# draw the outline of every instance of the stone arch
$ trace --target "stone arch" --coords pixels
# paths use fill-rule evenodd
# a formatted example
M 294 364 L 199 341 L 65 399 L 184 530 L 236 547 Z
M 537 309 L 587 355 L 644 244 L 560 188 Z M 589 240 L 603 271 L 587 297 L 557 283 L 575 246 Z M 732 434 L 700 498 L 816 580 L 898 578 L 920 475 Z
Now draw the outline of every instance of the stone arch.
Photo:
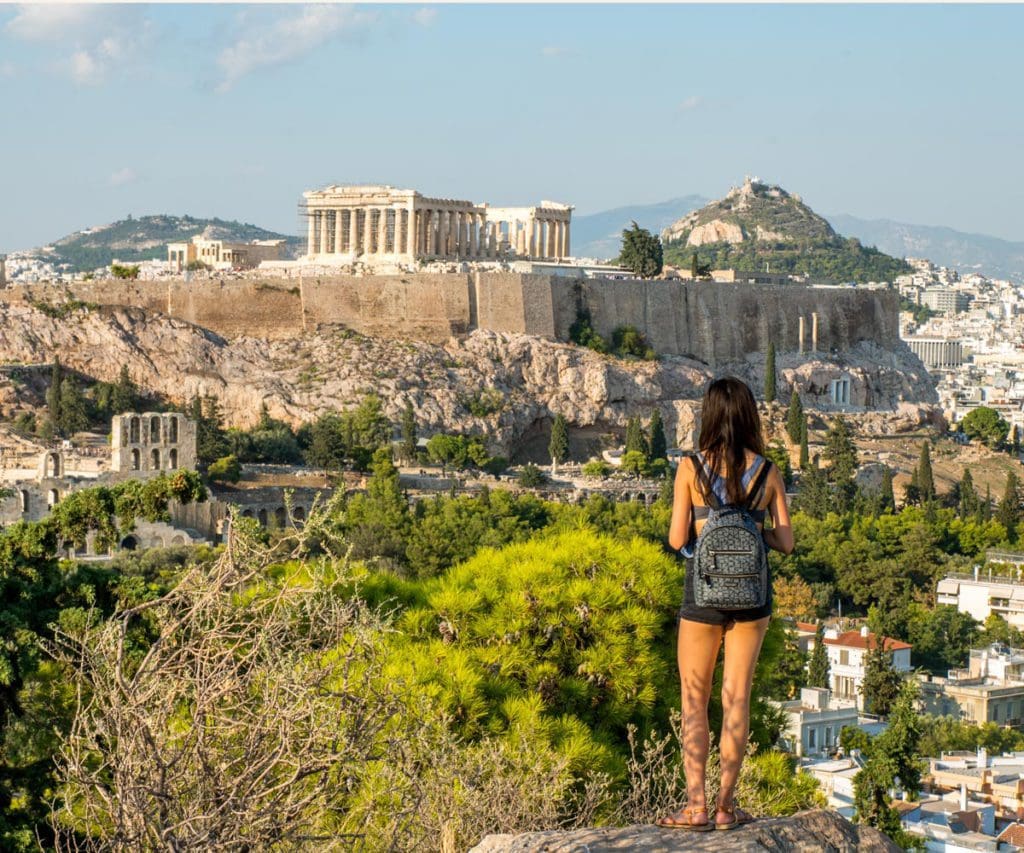
M 131 456 L 132 470 L 140 470 L 141 463 L 140 452 L 138 448 L 133 448 L 131 451 Z
M 129 443 L 139 443 L 141 439 L 141 419 L 137 416 L 133 416 L 130 421 L 129 438 Z
M 171 539 L 171 545 L 182 545 L 187 544 L 185 536 L 182 534 L 175 534 Z
M 175 414 L 168 417 L 167 427 L 168 437 L 168 441 L 175 444 L 178 440 L 178 428 L 179 430 L 178 418 Z
M 139 539 L 134 535 L 128 535 L 122 539 L 120 545 L 122 549 L 133 551 L 139 547 Z
M 297 523 L 303 523 L 306 519 L 306 509 L 301 506 L 296 506 L 293 510 L 292 515 L 293 521 Z
M 44 457 L 43 478 L 57 478 L 62 476 L 62 461 L 60 453 L 53 451 L 48 451 Z
M 30 496 L 29 491 L 25 489 L 20 489 L 20 498 L 21 512 L 24 514 L 28 514 L 30 509 Z
M 60 492 L 56 489 L 49 489 L 47 493 L 47 505 L 50 509 L 59 502 L 60 498 Z
M 149 439 L 151 443 L 158 443 L 161 439 L 161 420 L 159 416 L 152 416 L 150 419 L 150 434 Z
M 276 526 L 280 528 L 285 526 L 287 522 L 287 514 L 284 506 L 280 506 L 274 510 L 274 519 Z
M 151 470 L 160 470 L 160 453 L 158 448 L 153 448 L 151 452 Z
M 268 523 L 268 513 L 266 508 L 261 508 L 258 512 L 257 516 L 260 526 L 266 527 Z
M 172 470 L 177 469 L 178 465 L 178 452 L 177 448 L 170 448 L 168 456 L 168 468 Z

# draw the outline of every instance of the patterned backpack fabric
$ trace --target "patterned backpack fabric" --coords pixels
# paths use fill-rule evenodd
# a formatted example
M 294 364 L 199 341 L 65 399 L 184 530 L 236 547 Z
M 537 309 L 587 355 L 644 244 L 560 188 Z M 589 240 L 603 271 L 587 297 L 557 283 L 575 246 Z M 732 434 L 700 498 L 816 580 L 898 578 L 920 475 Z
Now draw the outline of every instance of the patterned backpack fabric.
M 696 606 L 725 610 L 755 609 L 765 605 L 768 593 L 768 573 L 767 552 L 762 533 L 750 511 L 750 507 L 760 495 L 771 464 L 767 459 L 763 461 L 743 504 L 726 504 L 715 494 L 701 458 L 694 456 L 694 462 L 709 509 L 707 519 L 696 541 L 693 564 L 694 578 L 694 597 Z

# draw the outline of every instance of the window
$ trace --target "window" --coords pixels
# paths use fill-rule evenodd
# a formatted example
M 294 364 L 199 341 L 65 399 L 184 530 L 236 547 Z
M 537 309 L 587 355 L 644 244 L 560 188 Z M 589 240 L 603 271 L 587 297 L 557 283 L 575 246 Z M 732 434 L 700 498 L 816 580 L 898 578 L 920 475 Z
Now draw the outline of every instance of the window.
M 817 730 L 813 728 L 809 728 L 807 733 L 807 737 L 808 749 L 811 750 L 815 749 L 817 744 L 816 743 L 817 739 L 816 736 Z
M 160 470 L 160 454 L 159 449 L 155 448 L 151 450 L 151 470 Z
M 999 718 L 999 706 L 993 702 L 991 710 L 992 717 L 991 718 L 993 722 L 998 722 Z
M 832 726 L 826 726 L 825 731 L 825 736 L 824 745 L 827 749 L 833 745 L 833 730 Z
M 844 666 L 849 665 L 849 651 L 845 649 L 839 651 L 839 663 Z

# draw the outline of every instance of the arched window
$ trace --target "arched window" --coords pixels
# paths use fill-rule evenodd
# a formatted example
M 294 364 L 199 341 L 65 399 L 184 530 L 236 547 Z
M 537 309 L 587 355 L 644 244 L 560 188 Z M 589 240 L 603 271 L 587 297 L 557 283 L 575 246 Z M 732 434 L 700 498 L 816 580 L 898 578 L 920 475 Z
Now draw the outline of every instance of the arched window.
M 136 448 L 131 449 L 132 469 L 135 470 L 140 470 L 140 451 Z
M 268 514 L 266 508 L 261 508 L 258 513 L 258 519 L 259 523 L 262 527 L 266 527 L 268 522 Z
M 282 528 L 285 526 L 287 519 L 286 509 L 282 506 L 277 508 L 274 513 L 275 523 L 277 527 Z
M 136 550 L 139 544 L 138 540 L 134 535 L 130 535 L 121 540 L 121 548 L 128 550 Z
M 155 448 L 151 450 L 151 470 L 160 470 L 160 454 L 159 449 Z
M 58 490 L 54 489 L 49 489 L 47 497 L 47 501 L 48 507 L 52 508 L 54 506 L 58 503 L 60 496 Z
M 304 507 L 298 506 L 293 509 L 292 517 L 294 521 L 300 523 L 305 521 L 306 517 L 306 511 Z
M 168 468 L 172 470 L 177 469 L 178 465 L 178 452 L 176 448 L 171 448 L 168 455 Z
M 168 418 L 168 441 L 175 444 L 178 440 L 178 417 L 173 415 Z
M 21 504 L 21 512 L 26 515 L 29 512 L 30 504 L 29 492 L 23 488 L 20 492 Z
M 160 441 L 161 425 L 159 416 L 153 416 L 150 420 L 150 443 L 157 443 Z
M 253 509 L 249 508 L 244 510 L 241 517 L 248 518 L 254 518 L 255 516 Z
M 141 439 L 140 437 L 141 433 L 141 419 L 137 416 L 131 417 L 130 428 L 130 443 L 139 443 Z

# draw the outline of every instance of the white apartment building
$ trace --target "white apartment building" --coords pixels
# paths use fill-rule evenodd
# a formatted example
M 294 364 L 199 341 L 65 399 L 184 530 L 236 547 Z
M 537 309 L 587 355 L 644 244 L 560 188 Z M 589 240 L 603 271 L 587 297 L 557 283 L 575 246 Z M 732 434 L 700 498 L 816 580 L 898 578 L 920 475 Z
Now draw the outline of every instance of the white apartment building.
M 863 710 L 864 704 L 861 688 L 866 670 L 868 652 L 877 647 L 878 637 L 868 631 L 867 625 L 858 630 L 847 631 L 841 634 L 834 628 L 827 629 L 824 638 L 829 661 L 830 683 L 833 695 L 838 699 L 854 700 L 858 709 Z M 889 637 L 882 637 L 882 647 L 890 656 L 894 670 L 902 673 L 911 672 L 911 645 Z
M 1024 582 L 1007 577 L 980 577 L 977 569 L 973 576 L 959 575 L 950 575 L 938 582 L 936 604 L 941 605 L 951 605 L 980 622 L 984 622 L 994 612 L 1016 628 L 1024 629 Z
M 786 714 L 787 724 L 784 734 L 788 751 L 800 757 L 817 757 L 831 755 L 838 746 L 840 732 L 844 726 L 857 726 L 859 718 L 857 704 L 853 699 L 834 699 L 828 689 L 823 688 L 803 687 L 800 692 L 800 699 L 772 703 Z

